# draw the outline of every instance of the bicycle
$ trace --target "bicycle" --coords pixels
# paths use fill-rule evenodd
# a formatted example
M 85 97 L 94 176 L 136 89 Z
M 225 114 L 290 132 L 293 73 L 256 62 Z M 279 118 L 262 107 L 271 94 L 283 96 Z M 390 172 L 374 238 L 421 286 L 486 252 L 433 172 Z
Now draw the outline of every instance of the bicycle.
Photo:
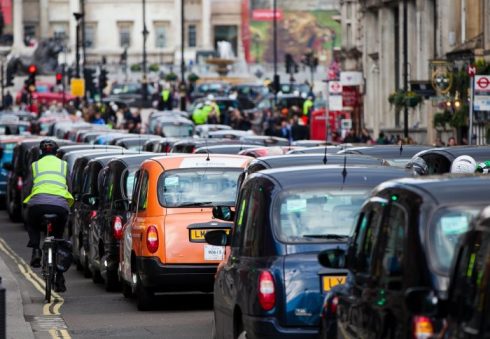
M 42 263 L 42 275 L 45 282 L 45 299 L 49 304 L 51 301 L 51 292 L 55 277 L 56 261 L 56 239 L 50 235 L 53 230 L 53 224 L 57 219 L 59 215 L 53 214 L 43 214 L 43 220 L 46 225 L 46 237 L 43 244 Z

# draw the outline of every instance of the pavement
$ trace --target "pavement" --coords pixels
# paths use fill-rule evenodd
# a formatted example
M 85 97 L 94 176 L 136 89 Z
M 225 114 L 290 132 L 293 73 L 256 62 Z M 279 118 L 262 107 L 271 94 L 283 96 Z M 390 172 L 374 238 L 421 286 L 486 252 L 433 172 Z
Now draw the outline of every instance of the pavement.
M 10 270 L 1 256 L 0 257 L 0 275 L 2 279 L 2 285 L 6 290 L 6 319 L 7 339 L 26 339 L 35 338 L 30 323 L 25 320 L 23 298 L 18 282 Z

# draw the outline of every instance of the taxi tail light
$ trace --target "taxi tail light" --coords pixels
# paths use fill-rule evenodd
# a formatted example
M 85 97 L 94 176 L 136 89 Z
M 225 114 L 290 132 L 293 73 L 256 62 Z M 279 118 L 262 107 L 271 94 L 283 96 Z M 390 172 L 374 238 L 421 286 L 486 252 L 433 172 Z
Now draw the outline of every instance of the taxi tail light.
M 159 245 L 158 232 L 156 226 L 152 225 L 148 227 L 146 235 L 146 240 L 147 248 L 150 253 L 155 253 L 157 250 Z
M 16 184 L 17 190 L 21 190 L 23 186 L 23 181 L 22 177 L 19 176 L 17 180 L 17 186 Z
M 272 274 L 268 271 L 262 271 L 259 276 L 259 288 L 258 293 L 259 303 L 263 310 L 268 311 L 274 308 L 276 299 L 274 280 Z
M 425 316 L 414 316 L 413 319 L 413 338 L 416 339 L 427 339 L 433 337 L 434 333 L 433 326 L 433 324 L 430 318 Z
M 116 216 L 113 220 L 113 235 L 116 240 L 120 240 L 122 239 L 123 229 L 123 224 L 122 219 L 120 216 Z
M 96 210 L 92 210 L 90 213 L 90 218 L 92 219 L 96 218 L 97 214 L 97 211 Z
M 165 153 L 170 153 L 171 151 L 171 147 L 168 143 L 165 147 Z

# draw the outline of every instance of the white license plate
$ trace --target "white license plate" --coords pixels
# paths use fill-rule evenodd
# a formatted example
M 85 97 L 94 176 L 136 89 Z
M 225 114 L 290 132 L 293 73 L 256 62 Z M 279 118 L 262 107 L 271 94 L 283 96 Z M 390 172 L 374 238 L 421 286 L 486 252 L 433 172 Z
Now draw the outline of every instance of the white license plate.
M 220 246 L 206 245 L 205 244 L 204 251 L 204 260 L 211 261 L 216 261 L 223 260 L 225 251 L 225 247 Z

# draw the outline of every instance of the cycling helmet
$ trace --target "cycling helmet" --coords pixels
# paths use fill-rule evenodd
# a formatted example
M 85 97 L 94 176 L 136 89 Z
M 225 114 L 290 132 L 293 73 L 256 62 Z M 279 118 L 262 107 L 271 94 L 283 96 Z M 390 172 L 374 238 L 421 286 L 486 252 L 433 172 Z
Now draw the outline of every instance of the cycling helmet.
M 477 167 L 476 161 L 470 156 L 464 155 L 458 157 L 452 162 L 450 172 L 453 173 L 473 173 L 476 171 Z
M 476 170 L 477 173 L 489 174 L 490 172 L 490 159 L 489 161 L 485 161 L 478 164 Z
M 45 139 L 41 141 L 40 144 L 39 148 L 42 156 L 47 155 L 55 155 L 58 149 L 58 145 L 57 144 L 54 140 L 50 139 Z

